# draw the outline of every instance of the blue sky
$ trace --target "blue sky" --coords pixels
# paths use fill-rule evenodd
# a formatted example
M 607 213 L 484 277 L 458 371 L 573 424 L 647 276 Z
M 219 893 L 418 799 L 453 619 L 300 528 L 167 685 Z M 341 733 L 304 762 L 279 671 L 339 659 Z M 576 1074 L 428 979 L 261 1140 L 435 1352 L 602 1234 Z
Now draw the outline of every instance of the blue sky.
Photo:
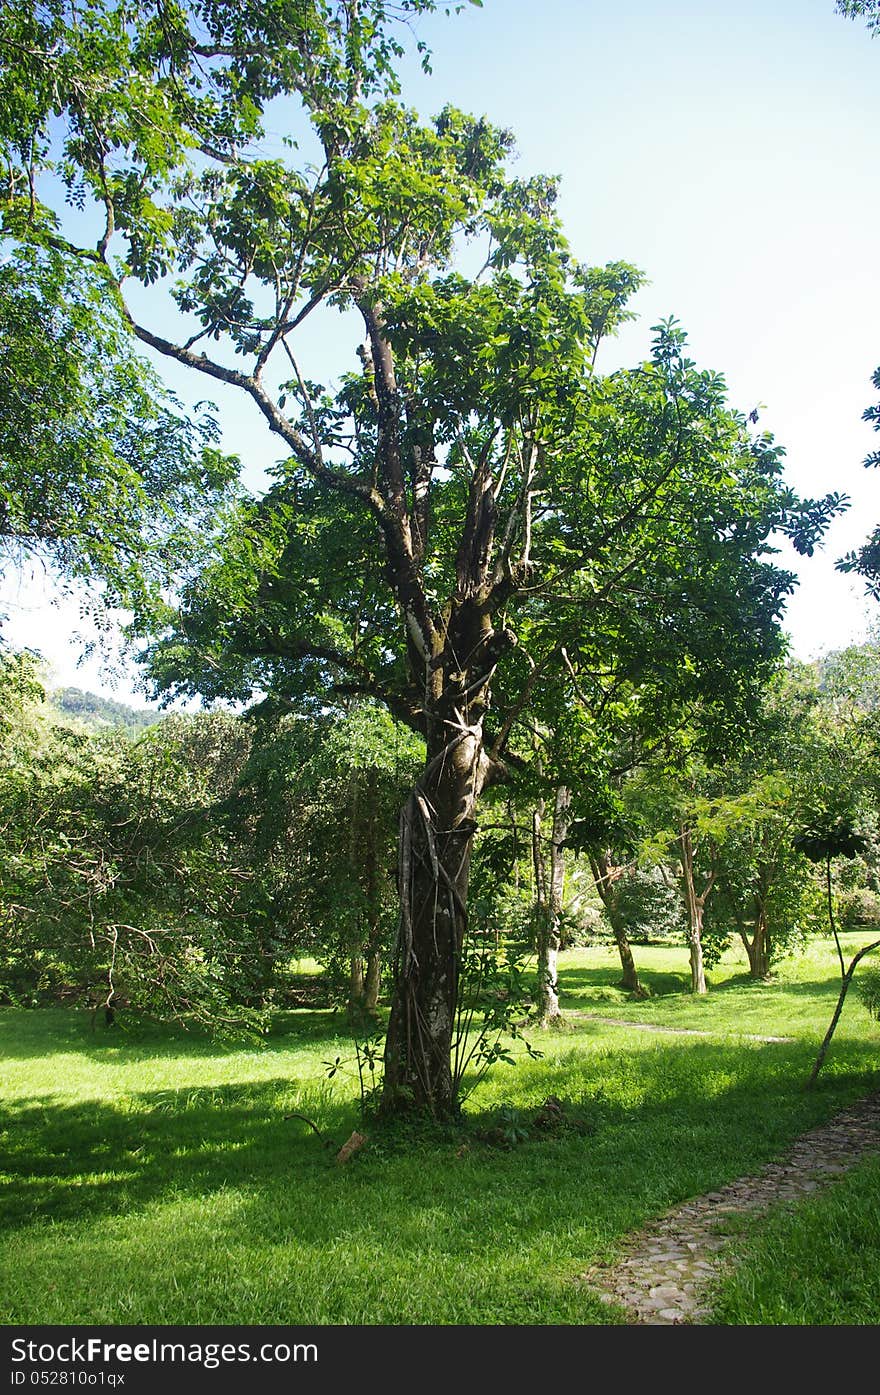
M 869 380 L 880 360 L 879 185 L 876 174 L 880 105 L 880 46 L 861 25 L 835 15 L 833 0 L 633 0 L 616 8 L 590 0 L 488 0 L 456 17 L 431 16 L 416 26 L 433 51 L 433 76 L 425 78 L 412 58 L 405 66 L 405 97 L 427 114 L 450 102 L 514 130 L 520 171 L 561 175 L 561 216 L 576 257 L 595 264 L 622 258 L 642 267 L 650 281 L 633 303 L 639 317 L 605 353 L 604 368 L 647 355 L 651 324 L 672 314 L 685 326 L 696 362 L 725 373 L 732 402 L 746 412 L 761 403 L 761 422 L 787 449 L 787 477 L 804 495 L 844 490 L 853 507 L 831 529 L 822 554 L 796 563 L 801 582 L 785 616 L 795 653 L 804 658 L 862 637 L 877 618 L 860 585 L 834 571 L 834 558 L 860 543 L 880 516 L 880 479 L 860 463 L 880 442 L 860 416 L 876 395 Z M 50 607 L 46 585 L 33 573 L 5 588 L 9 641 L 43 648 L 61 682 L 111 689 L 94 665 L 76 670 L 76 607 Z M 254 480 L 279 452 L 248 405 L 212 392 L 221 406 L 228 447 L 241 453 Z M 192 401 L 206 395 L 206 385 L 173 379 Z M 131 677 L 115 688 L 123 698 L 133 690 Z M 322 360 L 332 346 L 315 343 Z

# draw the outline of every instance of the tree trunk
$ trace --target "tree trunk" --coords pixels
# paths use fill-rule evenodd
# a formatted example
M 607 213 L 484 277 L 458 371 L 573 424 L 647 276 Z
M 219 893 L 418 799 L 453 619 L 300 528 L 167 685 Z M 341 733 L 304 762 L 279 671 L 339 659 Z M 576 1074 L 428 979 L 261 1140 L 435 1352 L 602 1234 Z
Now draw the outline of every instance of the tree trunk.
M 880 939 L 864 947 L 856 953 L 848 968 L 844 970 L 842 977 L 842 985 L 834 1013 L 814 1063 L 807 1085 L 808 1090 L 813 1087 L 823 1064 L 843 1008 L 844 1004 L 856 967 L 862 958 L 880 947 Z
M 700 996 L 707 992 L 702 945 L 702 934 L 706 899 L 715 880 L 715 873 L 710 873 L 702 894 L 697 894 L 695 885 L 694 872 L 695 848 L 690 830 L 682 824 L 679 837 L 681 850 L 682 880 L 688 923 L 688 940 L 691 974 L 691 990 Z
M 350 1015 L 356 1014 L 363 1008 L 364 992 L 363 958 L 359 952 L 351 955 L 350 962 L 348 1004 L 348 1011 Z
M 649 995 L 639 979 L 625 925 L 622 918 L 615 908 L 613 911 L 609 910 L 609 916 L 622 968 L 621 987 L 639 998 L 644 998 Z
M 770 974 L 770 950 L 767 917 L 763 906 L 756 908 L 752 940 L 743 936 L 748 955 L 750 968 L 750 977 L 756 980 L 766 980 Z
M 689 940 L 689 953 L 691 973 L 691 988 L 694 993 L 702 995 L 707 993 L 707 985 L 705 975 L 701 940 L 702 920 L 702 913 L 700 913 L 699 924 L 695 923 L 694 928 Z
M 385 1070 L 382 1109 L 387 1113 L 410 1110 L 444 1119 L 455 1113 L 456 1093 L 451 1057 L 456 1020 L 462 951 L 466 934 L 468 880 L 475 823 L 472 815 L 484 778 L 481 730 L 462 726 L 457 735 L 442 748 L 431 753 L 426 770 L 401 813 L 399 876 L 401 911 L 394 967 L 394 990 L 385 1048 Z
M 621 987 L 638 998 L 646 998 L 648 994 L 639 979 L 626 929 L 626 925 L 618 906 L 616 885 L 623 873 L 623 868 L 614 867 L 610 850 L 594 854 L 590 859 L 595 884 L 608 916 L 621 962 L 622 972 Z
M 769 959 L 770 953 L 769 930 L 765 908 L 756 896 L 753 920 L 748 921 L 737 903 L 733 902 L 733 913 L 736 924 L 736 929 L 748 958 L 750 977 L 755 980 L 766 980 L 769 976 Z
M 546 1027 L 561 1020 L 558 996 L 557 962 L 560 945 L 565 875 L 563 846 L 567 832 L 570 791 L 560 786 L 555 795 L 551 846 L 549 889 L 546 882 L 545 866 L 540 844 L 540 814 L 536 811 L 533 823 L 533 847 L 536 870 L 536 891 L 538 887 L 538 868 L 540 863 L 543 886 L 543 900 L 537 902 L 537 1018 L 540 1025 Z
M 381 952 L 377 949 L 373 949 L 368 952 L 364 985 L 364 1008 L 367 1013 L 373 1014 L 377 1011 L 381 981 Z

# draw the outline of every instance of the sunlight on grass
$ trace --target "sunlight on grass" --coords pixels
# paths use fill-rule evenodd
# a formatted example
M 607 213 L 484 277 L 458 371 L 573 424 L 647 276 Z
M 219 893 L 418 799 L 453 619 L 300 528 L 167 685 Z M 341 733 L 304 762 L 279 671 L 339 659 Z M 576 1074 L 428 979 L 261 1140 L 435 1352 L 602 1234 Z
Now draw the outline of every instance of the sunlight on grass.
M 865 1161 L 830 1189 L 802 1202 L 793 1210 L 778 1208 L 757 1226 L 754 1237 L 741 1237 L 735 1246 L 740 1258 L 736 1268 L 718 1289 L 713 1308 L 713 1321 L 733 1324 L 826 1325 L 864 1324 L 875 1326 L 880 1308 L 880 1158 Z
M 464 1127 L 395 1138 L 368 1128 L 369 1144 L 345 1169 L 334 1165 L 334 1152 L 357 1122 L 355 1081 L 350 1075 L 328 1080 L 325 1062 L 352 1053 L 340 1014 L 290 1013 L 262 1049 L 222 1047 L 198 1036 L 151 1026 L 91 1030 L 88 1018 L 63 1010 L 1 1010 L 4 1231 L 0 1246 L 0 1320 L 7 1323 L 607 1323 L 618 1320 L 576 1277 L 664 1208 L 750 1171 L 782 1150 L 792 1137 L 870 1087 L 880 1060 L 880 1035 L 861 1006 L 849 1005 L 819 1089 L 808 1095 L 802 1086 L 836 991 L 833 962 L 822 945 L 813 955 L 785 963 L 771 985 L 751 985 L 734 959 L 716 968 L 707 1000 L 669 988 L 681 979 L 682 949 L 640 947 L 639 968 L 656 993 L 645 1003 L 610 998 L 615 962 L 606 947 L 564 955 L 560 978 L 566 1007 L 641 1022 L 708 1027 L 711 1037 L 660 1035 L 571 1014 L 563 1031 L 527 1033 L 544 1057 L 532 1061 L 516 1045 L 517 1066 L 500 1066 L 472 1093 Z M 492 1145 L 486 1130 L 503 1104 L 527 1118 L 552 1093 L 578 1114 L 579 1128 L 507 1148 Z M 740 1041 L 743 1031 L 792 1036 L 792 1042 L 765 1044 Z

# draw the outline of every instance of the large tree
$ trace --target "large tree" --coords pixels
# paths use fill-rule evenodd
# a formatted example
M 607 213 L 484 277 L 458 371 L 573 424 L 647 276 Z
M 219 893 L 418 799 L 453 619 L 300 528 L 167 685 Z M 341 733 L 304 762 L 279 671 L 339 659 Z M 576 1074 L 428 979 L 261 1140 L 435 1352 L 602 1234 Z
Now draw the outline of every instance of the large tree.
M 263 689 L 304 707 L 366 693 L 425 736 L 426 764 L 401 816 L 399 938 L 385 1060 L 385 1104 L 447 1114 L 455 1108 L 450 1052 L 467 915 L 468 874 L 480 792 L 527 762 L 542 731 L 595 730 L 623 699 L 655 730 L 700 696 L 717 732 L 720 711 L 741 711 L 779 649 L 778 614 L 793 580 L 765 555 L 774 530 L 809 551 L 837 499 L 803 505 L 781 481 L 781 452 L 726 405 L 724 380 L 687 359 L 683 334 L 672 322 L 657 328 L 649 362 L 602 378 L 594 369 L 600 342 L 620 324 L 639 275 L 623 262 L 595 270 L 574 259 L 557 222 L 554 181 L 508 174 L 509 135 L 450 108 L 425 123 L 397 99 L 395 21 L 433 9 L 432 0 L 319 0 L 43 3 L 31 0 L 0 17 L 9 234 L 41 246 L 75 251 L 94 265 L 143 343 L 250 398 L 288 453 L 270 491 L 227 518 L 214 561 L 184 593 L 152 660 L 162 686 L 242 697 Z M 313 320 L 336 316 L 336 335 L 349 343 L 333 394 L 311 374 L 300 347 Z M 93 241 L 81 244 L 47 205 L 59 179 L 97 215 Z M 169 278 L 182 319 L 152 318 L 152 302 L 126 293 L 131 282 L 158 283 Z M 266 154 L 267 124 L 290 132 L 278 154 Z

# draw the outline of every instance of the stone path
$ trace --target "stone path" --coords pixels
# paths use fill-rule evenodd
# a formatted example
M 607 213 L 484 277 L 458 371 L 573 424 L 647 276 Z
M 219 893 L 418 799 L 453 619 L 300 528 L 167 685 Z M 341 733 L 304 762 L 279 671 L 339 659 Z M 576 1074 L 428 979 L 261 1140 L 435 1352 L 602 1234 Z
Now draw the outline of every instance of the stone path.
M 610 1266 L 595 1266 L 579 1278 L 598 1290 L 602 1299 L 625 1307 L 633 1323 L 656 1325 L 699 1323 L 708 1319 L 707 1288 L 726 1266 L 723 1252 L 728 1241 L 717 1232 L 725 1217 L 762 1214 L 773 1204 L 795 1202 L 846 1171 L 867 1154 L 880 1151 L 880 1092 L 847 1108 L 828 1123 L 801 1136 L 782 1159 L 766 1166 L 754 1176 L 741 1178 L 716 1191 L 694 1198 L 661 1216 L 652 1226 L 632 1236 L 625 1244 L 623 1256 Z

